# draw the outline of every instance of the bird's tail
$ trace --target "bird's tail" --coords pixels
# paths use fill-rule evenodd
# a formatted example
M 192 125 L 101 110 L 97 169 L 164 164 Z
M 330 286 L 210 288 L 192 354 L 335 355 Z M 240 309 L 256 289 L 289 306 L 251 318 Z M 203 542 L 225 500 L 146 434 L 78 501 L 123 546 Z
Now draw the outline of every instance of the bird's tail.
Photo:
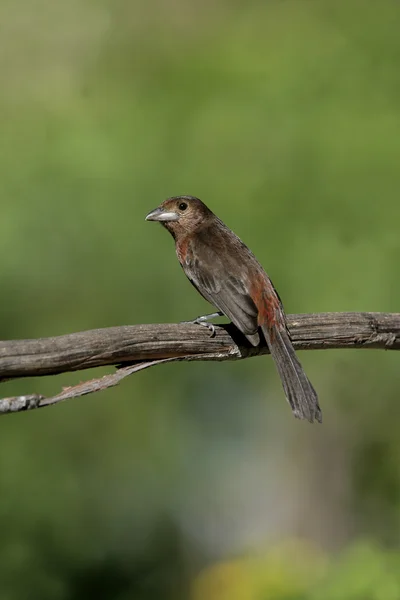
M 276 323 L 273 328 L 263 325 L 262 329 L 282 382 L 285 394 L 295 416 L 300 419 L 306 419 L 310 422 L 317 421 L 322 423 L 322 414 L 318 401 L 318 397 L 316 392 L 304 371 L 298 359 L 286 328 Z

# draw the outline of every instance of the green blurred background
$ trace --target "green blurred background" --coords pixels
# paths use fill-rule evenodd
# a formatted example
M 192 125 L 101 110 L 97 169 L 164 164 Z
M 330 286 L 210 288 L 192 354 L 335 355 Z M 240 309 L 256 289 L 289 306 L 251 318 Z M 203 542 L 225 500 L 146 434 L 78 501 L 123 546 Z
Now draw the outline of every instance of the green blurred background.
M 143 221 L 146 214 L 169 195 L 192 194 L 201 197 L 252 249 L 273 278 L 288 312 L 399 311 L 400 217 L 400 4 L 392 0 L 153 1 L 103 0 L 0 0 L 0 85 L 1 289 L 0 336 L 5 339 L 49 336 L 98 327 L 149 322 L 177 322 L 210 310 L 187 282 L 175 258 L 172 240 L 160 227 Z M 0 419 L 0 600 L 101 598 L 151 600 L 398 600 L 400 596 L 400 371 L 397 353 L 361 350 L 302 353 L 301 359 L 320 396 L 325 421 L 322 427 L 293 420 L 270 358 L 261 357 L 241 362 L 167 365 L 135 375 L 115 389 L 43 410 Z M 102 373 L 97 371 L 4 383 L 0 396 L 37 392 L 51 394 L 72 383 Z

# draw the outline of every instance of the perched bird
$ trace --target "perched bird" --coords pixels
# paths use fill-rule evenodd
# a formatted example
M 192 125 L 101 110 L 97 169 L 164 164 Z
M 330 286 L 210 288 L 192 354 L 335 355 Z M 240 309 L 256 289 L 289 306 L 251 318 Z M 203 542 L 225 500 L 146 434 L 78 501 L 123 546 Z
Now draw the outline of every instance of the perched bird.
M 172 235 L 175 241 L 177 257 L 187 277 L 204 298 L 219 309 L 220 313 L 198 318 L 198 322 L 217 314 L 225 314 L 255 347 L 260 344 L 260 330 L 264 336 L 281 378 L 284 390 L 295 417 L 302 419 L 322 421 L 322 416 L 316 392 L 306 375 L 297 357 L 291 341 L 281 300 L 271 281 L 251 251 L 200 199 L 190 196 L 179 196 L 166 199 L 161 205 L 146 216 L 146 220 L 160 222 Z

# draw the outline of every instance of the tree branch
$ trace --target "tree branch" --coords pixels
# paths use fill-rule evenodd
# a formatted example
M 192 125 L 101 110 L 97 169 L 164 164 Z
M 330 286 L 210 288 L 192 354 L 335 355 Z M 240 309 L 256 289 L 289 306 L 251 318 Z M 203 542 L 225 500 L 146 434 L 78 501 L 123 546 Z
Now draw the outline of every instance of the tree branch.
M 50 405 L 66 399 L 83 395 L 116 385 L 125 377 L 140 370 L 158 364 L 180 360 L 235 360 L 268 353 L 268 348 L 264 345 L 254 348 L 232 324 L 216 326 L 213 338 L 207 329 L 198 325 L 186 324 L 156 324 L 113 327 L 82 332 L 56 337 L 27 340 L 0 341 L 0 382 L 8 379 L 48 375 L 108 365 L 116 365 L 120 367 L 115 373 L 68 388 L 51 398 L 33 394 L 0 400 L 0 413 L 13 412 Z M 288 315 L 288 323 L 295 349 L 360 348 L 400 349 L 400 313 L 321 313 L 317 314 Z

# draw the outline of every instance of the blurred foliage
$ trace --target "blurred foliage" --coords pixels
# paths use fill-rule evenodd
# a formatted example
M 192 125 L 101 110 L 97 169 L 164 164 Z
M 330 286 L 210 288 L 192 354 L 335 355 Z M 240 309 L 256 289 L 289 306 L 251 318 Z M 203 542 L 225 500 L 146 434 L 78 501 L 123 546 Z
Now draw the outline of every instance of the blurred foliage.
M 397 600 L 400 596 L 400 554 L 383 550 L 374 544 L 363 541 L 351 546 L 337 558 L 330 561 L 315 548 L 304 542 L 293 541 L 289 544 L 283 544 L 275 548 L 264 556 L 249 560 L 239 560 L 223 564 L 218 564 L 201 574 L 195 582 L 192 591 L 192 599 L 225 600 Z
M 0 0 L 0 104 L 2 119 L 0 150 L 1 218 L 0 222 L 1 288 L 0 334 L 3 339 L 49 336 L 91 328 L 139 322 L 177 321 L 193 317 L 209 309 L 184 278 L 167 234 L 143 217 L 165 197 L 185 192 L 199 196 L 250 245 L 275 282 L 288 312 L 355 311 L 399 311 L 400 203 L 398 199 L 400 138 L 399 3 L 388 0 L 294 0 L 189 2 L 106 0 Z M 54 408 L 0 419 L 0 594 L 1 600 L 98 598 L 127 599 L 231 598 L 388 599 L 400 597 L 398 576 L 400 516 L 399 360 L 395 353 L 365 350 L 303 353 L 302 360 L 320 395 L 325 421 L 321 428 L 293 421 L 271 362 L 262 357 L 241 363 L 171 365 L 137 375 L 111 391 Z M 2 383 L 2 396 L 32 392 L 53 393 L 93 372 Z M 300 537 L 308 541 L 289 549 L 280 541 Z M 267 547 L 266 560 L 255 558 Z M 293 551 L 302 563 L 293 566 Z

